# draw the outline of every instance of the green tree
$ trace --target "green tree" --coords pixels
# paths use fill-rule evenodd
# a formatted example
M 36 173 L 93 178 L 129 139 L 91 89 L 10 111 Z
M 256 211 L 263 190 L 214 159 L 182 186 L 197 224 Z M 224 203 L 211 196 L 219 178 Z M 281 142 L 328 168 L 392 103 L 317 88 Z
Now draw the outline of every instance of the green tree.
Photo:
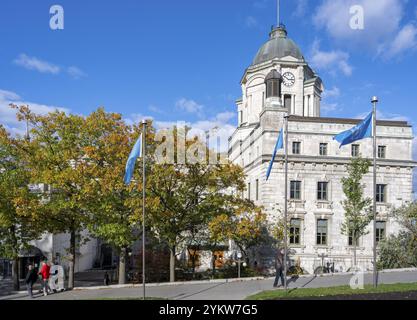
M 379 244 L 380 250 L 379 252 L 378 267 L 382 269 L 389 269 L 400 268 L 417 267 L 417 201 L 403 206 L 393 211 L 393 215 L 396 219 L 402 228 L 401 232 L 397 235 L 394 235 L 384 240 Z
M 57 111 L 44 115 L 37 115 L 31 112 L 28 106 L 11 106 L 17 110 L 19 120 L 27 121 L 31 127 L 30 134 L 30 141 L 25 141 L 19 144 L 25 162 L 30 173 L 30 183 L 43 183 L 50 186 L 51 192 L 47 194 L 47 201 L 43 201 L 41 217 L 45 222 L 47 231 L 54 234 L 59 233 L 68 233 L 70 237 L 70 243 L 68 249 L 69 278 L 68 283 L 69 288 L 74 288 L 74 268 L 76 257 L 76 248 L 83 242 L 82 233 L 86 228 L 91 220 L 91 216 L 85 209 L 83 200 L 84 196 L 84 187 L 89 181 L 87 170 L 89 163 L 85 160 L 88 156 L 88 137 L 82 130 L 85 126 L 85 119 L 81 116 L 68 114 Z
M 214 217 L 232 212 L 237 201 L 240 201 L 238 197 L 227 191 L 234 190 L 242 191 L 244 187 L 244 176 L 241 168 L 229 163 L 224 165 L 218 164 L 209 164 L 210 153 L 206 146 L 197 139 L 186 139 L 185 143 L 186 151 L 198 145 L 201 150 L 206 150 L 203 161 L 196 163 L 189 161 L 185 164 L 166 164 L 156 163 L 150 169 L 147 188 L 150 196 L 148 202 L 149 206 L 148 213 L 148 221 L 156 238 L 167 245 L 170 251 L 170 281 L 175 281 L 175 263 L 178 246 L 182 245 L 189 240 L 195 228 L 207 229 L 209 221 Z M 174 136 L 186 137 L 185 132 L 178 132 L 175 128 Z M 177 157 L 178 141 L 176 138 L 174 150 Z
M 341 202 L 345 212 L 345 220 L 342 224 L 341 228 L 342 234 L 352 237 L 354 266 L 356 269 L 357 263 L 356 258 L 357 240 L 368 233 L 366 229 L 373 218 L 371 207 L 372 199 L 364 197 L 364 189 L 361 182 L 364 176 L 369 172 L 369 168 L 371 164 L 369 160 L 361 158 L 354 158 L 347 168 L 348 174 L 348 178 L 342 178 L 342 186 L 346 199 Z
M 140 229 L 142 202 L 137 200 L 142 200 L 142 179 L 137 180 L 129 186 L 125 185 L 123 180 L 127 158 L 142 129 L 138 127 L 130 127 L 124 122 L 119 114 L 107 113 L 102 108 L 87 116 L 85 123 L 85 133 L 88 137 L 88 145 L 86 149 L 88 165 L 86 174 L 91 178 L 85 185 L 83 191 L 85 207 L 93 216 L 89 228 L 92 234 L 104 240 L 119 252 L 119 284 L 124 284 L 126 280 L 126 267 L 127 251 L 140 236 Z M 153 130 L 150 125 L 147 131 L 148 149 L 152 148 Z M 142 177 L 143 171 L 142 166 L 138 163 L 135 168 L 135 178 Z
M 38 211 L 38 195 L 30 191 L 29 186 L 29 173 L 23 162 L 18 150 L 15 146 L 16 138 L 12 138 L 0 124 L 0 256 L 13 260 L 13 282 L 15 290 L 19 290 L 19 271 L 18 267 L 20 251 L 29 247 L 29 242 L 36 239 L 40 236 L 42 229 L 42 222 L 35 218 Z

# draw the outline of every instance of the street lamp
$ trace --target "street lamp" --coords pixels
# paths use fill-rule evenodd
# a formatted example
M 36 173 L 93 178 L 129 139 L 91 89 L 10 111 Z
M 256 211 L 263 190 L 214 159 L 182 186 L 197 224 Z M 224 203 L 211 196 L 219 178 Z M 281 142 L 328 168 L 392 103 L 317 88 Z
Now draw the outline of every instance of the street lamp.
M 238 261 L 238 277 L 240 280 L 241 276 L 241 265 L 242 253 L 239 252 L 237 255 Z

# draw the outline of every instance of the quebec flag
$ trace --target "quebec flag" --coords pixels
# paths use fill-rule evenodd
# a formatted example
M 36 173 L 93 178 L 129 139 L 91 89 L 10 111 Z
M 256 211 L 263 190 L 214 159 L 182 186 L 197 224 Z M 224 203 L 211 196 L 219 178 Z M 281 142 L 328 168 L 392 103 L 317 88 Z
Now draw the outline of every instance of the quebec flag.
M 269 166 L 267 173 L 266 181 L 268 181 L 269 178 L 271 173 L 275 158 L 278 151 L 278 150 L 283 149 L 283 129 L 281 129 L 278 140 L 273 153 L 272 159 Z
M 134 146 L 130 154 L 126 164 L 124 183 L 127 185 L 129 185 L 132 179 L 136 161 L 137 159 L 138 158 L 142 156 L 142 134 L 141 134 Z
M 340 148 L 345 145 L 347 145 L 359 140 L 372 137 L 373 135 L 372 131 L 373 127 L 373 112 L 371 112 L 363 121 L 356 126 L 349 130 L 343 132 L 335 136 L 333 139 L 341 143 Z

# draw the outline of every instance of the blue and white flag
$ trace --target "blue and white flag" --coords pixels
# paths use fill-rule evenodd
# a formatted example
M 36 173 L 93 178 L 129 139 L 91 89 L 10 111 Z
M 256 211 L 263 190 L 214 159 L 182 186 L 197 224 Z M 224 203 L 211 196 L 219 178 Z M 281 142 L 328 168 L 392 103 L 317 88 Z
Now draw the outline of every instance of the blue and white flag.
M 275 159 L 278 150 L 283 149 L 284 146 L 283 141 L 283 129 L 281 129 L 274 151 L 272 157 L 267 173 L 267 174 L 266 178 L 267 182 L 270 176 Z
M 371 112 L 363 121 L 356 126 L 349 130 L 343 132 L 335 136 L 333 139 L 341 143 L 340 148 L 345 145 L 347 145 L 359 140 L 372 137 L 373 135 L 372 128 L 373 130 L 373 112 Z
M 127 185 L 129 185 L 132 179 L 135 166 L 135 165 L 137 158 L 142 156 L 142 134 L 141 134 L 134 146 L 130 154 L 126 164 L 126 168 L 125 172 L 124 183 Z

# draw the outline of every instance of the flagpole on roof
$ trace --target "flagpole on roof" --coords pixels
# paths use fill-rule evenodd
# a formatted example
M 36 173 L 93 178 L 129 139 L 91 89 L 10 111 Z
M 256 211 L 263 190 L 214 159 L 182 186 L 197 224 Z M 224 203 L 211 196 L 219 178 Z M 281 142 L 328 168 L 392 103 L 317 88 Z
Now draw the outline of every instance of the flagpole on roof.
M 376 129 L 377 125 L 376 118 L 377 114 L 376 113 L 376 108 L 378 101 L 378 97 L 374 96 L 371 101 L 373 105 L 373 170 L 373 217 L 374 215 L 373 224 L 373 284 L 375 288 L 378 286 L 377 265 L 377 250 L 376 231 L 377 209 L 376 205 L 377 187 L 377 164 L 376 160 L 377 152 L 377 144 Z
M 142 136 L 142 147 L 143 169 L 143 185 L 142 210 L 142 237 L 142 270 L 143 292 L 143 300 L 147 299 L 146 298 L 146 287 L 145 270 L 146 272 L 145 265 L 146 260 L 145 257 L 146 244 L 145 225 L 145 208 L 146 186 L 146 124 L 146 120 L 141 121 L 143 125 Z

